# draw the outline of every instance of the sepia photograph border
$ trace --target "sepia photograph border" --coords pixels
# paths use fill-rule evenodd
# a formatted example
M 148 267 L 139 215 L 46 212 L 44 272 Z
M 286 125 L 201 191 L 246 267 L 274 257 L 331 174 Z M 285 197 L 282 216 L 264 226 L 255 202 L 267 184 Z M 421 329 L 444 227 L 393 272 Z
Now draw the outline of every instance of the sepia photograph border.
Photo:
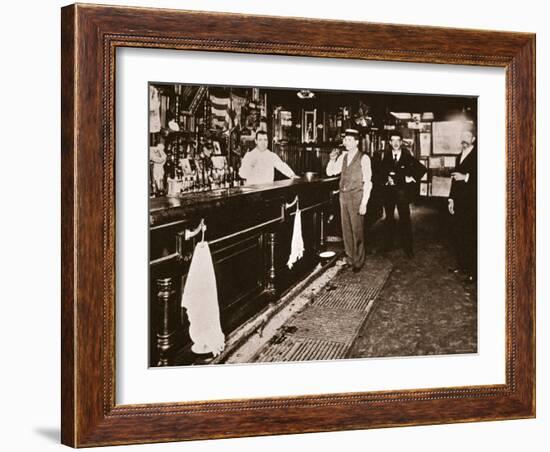
M 62 225 L 61 374 L 62 396 L 61 443 L 76 447 L 205 439 L 494 420 L 535 417 L 535 34 L 311 19 L 75 4 L 62 8 L 61 34 L 62 114 L 61 147 L 62 171 Z M 506 264 L 506 320 L 506 384 L 246 399 L 130 405 L 116 405 L 115 316 L 115 190 L 115 50 L 122 47 L 242 53 L 498 67 L 506 70 Z

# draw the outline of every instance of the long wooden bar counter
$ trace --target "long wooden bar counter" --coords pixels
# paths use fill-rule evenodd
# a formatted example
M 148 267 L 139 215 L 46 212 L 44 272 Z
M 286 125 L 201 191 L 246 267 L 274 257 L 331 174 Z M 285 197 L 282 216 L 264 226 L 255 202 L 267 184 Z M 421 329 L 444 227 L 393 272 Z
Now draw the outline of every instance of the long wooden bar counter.
M 312 270 L 318 262 L 318 254 L 324 246 L 324 227 L 326 214 L 334 207 L 338 185 L 337 178 L 302 179 L 275 181 L 270 184 L 214 190 L 207 192 L 185 194 L 175 198 L 152 198 L 149 203 L 150 309 L 150 344 L 149 365 L 156 366 L 191 364 L 193 357 L 189 351 L 190 343 L 187 316 L 180 304 L 181 297 L 194 247 L 202 239 L 200 231 L 191 238 L 189 232 L 196 231 L 202 220 L 206 226 L 205 238 L 209 243 L 215 269 L 222 328 L 225 334 L 229 334 L 272 302 Z M 297 197 L 302 215 L 302 227 L 305 250 L 303 257 L 290 270 L 286 265 L 289 255 L 296 205 L 289 206 Z

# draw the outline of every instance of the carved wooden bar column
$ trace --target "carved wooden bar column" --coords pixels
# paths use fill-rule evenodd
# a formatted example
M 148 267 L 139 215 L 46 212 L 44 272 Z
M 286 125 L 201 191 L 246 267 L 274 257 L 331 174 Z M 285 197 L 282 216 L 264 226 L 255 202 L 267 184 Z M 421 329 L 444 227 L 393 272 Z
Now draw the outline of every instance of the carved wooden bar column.
M 160 305 L 161 320 L 157 332 L 157 347 L 159 355 L 158 366 L 167 366 L 171 364 L 175 328 L 174 325 L 175 320 L 173 315 L 172 302 L 172 278 L 162 278 L 156 280 L 157 288 L 157 299 Z
M 325 214 L 323 208 L 321 208 L 320 215 L 320 250 L 323 251 L 325 246 L 325 227 L 324 222 Z
M 318 211 L 314 210 L 311 215 L 313 231 L 313 248 L 312 250 L 314 255 L 316 255 L 320 252 L 321 248 L 321 244 L 318 238 L 320 234 L 320 215 Z
M 276 267 L 275 256 L 277 239 L 277 235 L 274 231 L 266 234 L 266 248 L 267 253 L 266 280 L 266 286 L 265 291 L 269 294 L 275 296 L 276 294 L 276 288 L 275 284 L 276 274 Z

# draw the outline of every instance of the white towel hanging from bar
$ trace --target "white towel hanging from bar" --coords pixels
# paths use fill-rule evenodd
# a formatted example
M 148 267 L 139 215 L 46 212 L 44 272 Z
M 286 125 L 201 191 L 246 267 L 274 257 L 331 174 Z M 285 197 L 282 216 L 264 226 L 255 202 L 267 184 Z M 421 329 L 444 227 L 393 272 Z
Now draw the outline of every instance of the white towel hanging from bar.
M 221 328 L 217 288 L 214 267 L 208 243 L 204 239 L 204 232 L 206 228 L 201 220 L 202 240 L 196 245 L 191 262 L 180 305 L 186 309 L 190 325 L 189 334 L 193 344 L 191 349 L 194 353 L 201 354 L 211 353 L 215 356 L 219 355 L 225 348 L 225 338 Z
M 287 262 L 287 266 L 290 270 L 296 262 L 303 257 L 304 249 L 304 245 L 302 233 L 301 211 L 300 210 L 298 196 L 295 200 L 291 205 L 296 203 L 296 210 L 294 220 L 293 231 L 291 245 L 290 255 Z

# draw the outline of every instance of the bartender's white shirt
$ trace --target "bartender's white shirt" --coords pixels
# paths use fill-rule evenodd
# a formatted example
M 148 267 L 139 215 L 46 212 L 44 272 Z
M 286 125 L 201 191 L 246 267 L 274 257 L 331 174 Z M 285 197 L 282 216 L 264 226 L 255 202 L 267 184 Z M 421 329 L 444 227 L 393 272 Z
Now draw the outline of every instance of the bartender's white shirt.
M 261 151 L 256 148 L 244 155 L 239 172 L 240 177 L 246 180 L 246 185 L 270 183 L 274 181 L 274 170 L 275 168 L 289 178 L 293 178 L 295 175 L 294 171 L 276 154 L 269 150 Z

